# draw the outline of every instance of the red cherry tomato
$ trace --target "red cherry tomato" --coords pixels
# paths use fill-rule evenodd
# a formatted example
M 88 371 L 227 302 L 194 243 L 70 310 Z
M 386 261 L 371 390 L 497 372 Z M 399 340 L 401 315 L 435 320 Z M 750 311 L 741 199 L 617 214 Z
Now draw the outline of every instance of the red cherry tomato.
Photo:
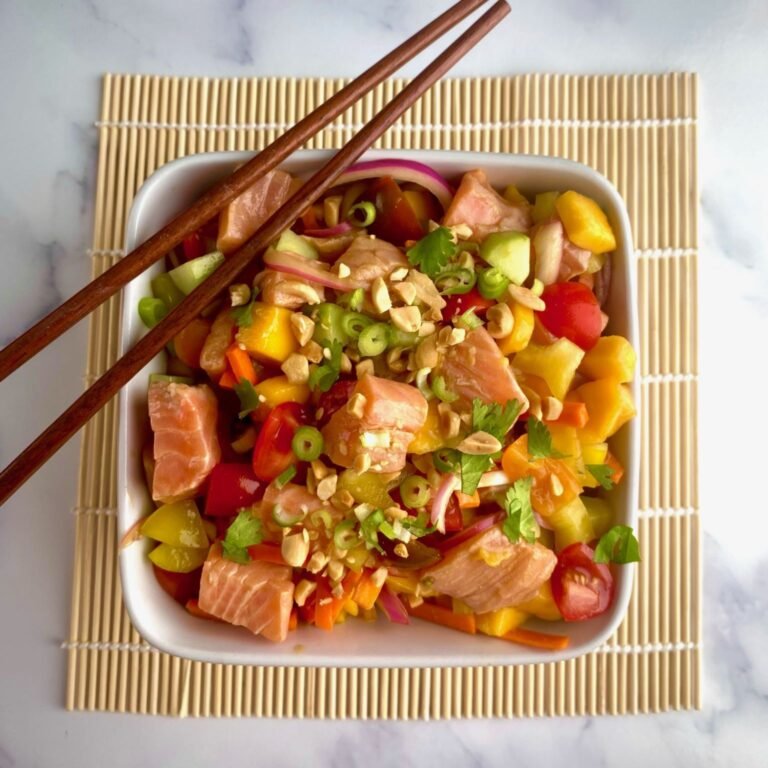
M 317 418 L 318 426 L 321 427 L 326 425 L 333 414 L 344 406 L 348 402 L 351 397 L 356 385 L 356 381 L 350 380 L 339 380 L 326 392 L 321 394 L 318 400 L 317 411 L 322 414 Z
M 573 543 L 560 552 L 557 563 L 551 577 L 552 595 L 565 621 L 579 621 L 591 618 L 605 612 L 612 602 L 614 589 L 611 571 L 607 565 L 594 563 L 594 551 L 584 543 Z
M 485 312 L 497 302 L 494 300 L 484 298 L 479 292 L 476 287 L 466 293 L 450 295 L 446 297 L 446 305 L 442 311 L 443 322 L 448 322 L 473 308 L 476 314 L 481 317 L 484 316 Z
M 547 286 L 541 296 L 547 308 L 537 315 L 546 329 L 556 336 L 566 338 L 585 350 L 591 349 L 600 337 L 602 329 L 602 320 L 600 306 L 593 292 L 585 285 L 575 282 L 564 282 Z
M 176 601 L 183 605 L 190 599 L 197 598 L 199 591 L 202 572 L 202 567 L 194 570 L 188 573 L 180 573 L 170 572 L 160 568 L 153 564 L 153 570 L 156 578 L 162 589 L 167 593 Z
M 392 243 L 402 246 L 407 240 L 419 240 L 424 236 L 425 232 L 410 204 L 397 183 L 390 177 L 383 177 L 374 181 L 361 199 L 373 202 L 376 209 L 376 219 L 368 228 L 369 232 Z
M 182 242 L 182 251 L 184 259 L 187 261 L 200 257 L 206 253 L 206 243 L 202 231 L 199 230 L 184 238 Z
M 257 479 L 268 483 L 275 479 L 290 466 L 298 462 L 292 450 L 291 443 L 297 428 L 307 421 L 306 411 L 299 403 L 287 402 L 277 406 L 270 412 L 257 437 L 253 452 L 253 474 Z
M 231 516 L 236 514 L 239 509 L 249 506 L 262 498 L 264 491 L 264 483 L 255 477 L 250 465 L 233 463 L 223 463 L 215 466 L 208 478 L 208 487 L 205 505 L 205 514 L 211 516 Z

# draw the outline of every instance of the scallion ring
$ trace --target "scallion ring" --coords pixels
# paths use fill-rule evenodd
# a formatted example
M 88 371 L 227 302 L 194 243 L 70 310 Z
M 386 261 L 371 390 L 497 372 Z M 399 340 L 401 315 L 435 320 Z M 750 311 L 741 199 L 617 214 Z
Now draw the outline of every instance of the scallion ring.
M 457 466 L 458 460 L 455 449 L 442 448 L 432 453 L 433 464 L 440 473 L 453 472 Z
M 365 328 L 373 324 L 374 320 L 363 314 L 356 312 L 346 312 L 341 319 L 341 327 L 346 334 L 353 339 L 357 339 Z
M 445 271 L 435 279 L 435 284 L 441 295 L 453 295 L 468 293 L 475 285 L 477 278 L 475 271 L 469 269 L 464 267 L 457 267 Z
M 304 514 L 300 511 L 289 512 L 279 504 L 275 504 L 272 510 L 272 518 L 275 523 L 281 527 L 291 527 L 299 523 L 304 518 Z
M 146 327 L 150 329 L 163 320 L 168 313 L 168 308 L 164 301 L 160 299 L 151 297 L 144 297 L 139 300 L 138 305 L 138 313 L 141 320 Z
M 324 444 L 323 438 L 319 430 L 310 426 L 302 426 L 297 429 L 291 443 L 292 450 L 298 459 L 304 461 L 312 461 L 319 458 L 323 450 Z
M 383 323 L 375 323 L 363 329 L 358 339 L 358 349 L 361 355 L 368 357 L 372 357 L 382 353 L 388 348 L 390 337 L 390 327 Z
M 487 299 L 498 299 L 504 294 L 509 285 L 509 280 L 497 267 L 491 267 L 479 272 L 478 279 L 478 288 L 481 295 Z
M 454 324 L 458 326 L 463 327 L 469 330 L 472 330 L 479 327 L 483 324 L 481 319 L 475 314 L 475 308 L 472 307 L 454 320 Z
M 448 403 L 455 402 L 458 398 L 458 394 L 447 389 L 445 379 L 443 376 L 439 375 L 432 378 L 432 391 L 437 398 L 442 401 Z
M 402 500 L 405 505 L 412 509 L 417 509 L 424 508 L 429 500 L 431 495 L 431 489 L 427 480 L 423 477 L 416 475 L 411 475 L 402 482 L 399 489 Z
M 340 550 L 347 550 L 353 548 L 359 541 L 358 533 L 354 530 L 356 520 L 346 520 L 339 523 L 335 526 L 333 536 L 334 546 Z
M 376 216 L 376 209 L 373 203 L 367 201 L 363 201 L 352 206 L 347 213 L 347 220 L 355 226 L 362 228 L 367 227 L 374 223 Z
M 325 529 L 329 530 L 333 522 L 330 512 L 326 509 L 318 509 L 309 514 L 309 521 L 313 527 L 318 527 L 322 524 Z

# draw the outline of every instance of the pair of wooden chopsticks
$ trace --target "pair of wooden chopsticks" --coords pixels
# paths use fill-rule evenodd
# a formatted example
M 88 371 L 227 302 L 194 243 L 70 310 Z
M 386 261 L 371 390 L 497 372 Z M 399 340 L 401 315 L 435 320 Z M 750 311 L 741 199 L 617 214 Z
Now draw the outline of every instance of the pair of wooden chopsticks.
M 415 78 L 308 181 L 239 249 L 229 256 L 222 266 L 164 318 L 0 473 L 0 504 L 2 504 L 180 331 L 227 286 L 232 283 L 245 266 L 330 187 L 338 176 L 361 156 L 414 102 L 487 34 L 510 10 L 506 0 L 499 0 Z M 219 185 L 212 189 L 172 222 L 0 352 L 0 381 L 121 288 L 169 251 L 264 174 L 271 170 L 362 96 L 487 1 L 483 0 L 461 0 L 370 68 Z

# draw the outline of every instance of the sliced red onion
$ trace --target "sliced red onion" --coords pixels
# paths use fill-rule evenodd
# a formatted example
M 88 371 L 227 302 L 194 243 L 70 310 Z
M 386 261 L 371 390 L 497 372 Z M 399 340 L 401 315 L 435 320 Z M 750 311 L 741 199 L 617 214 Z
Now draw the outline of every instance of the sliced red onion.
M 495 525 L 503 519 L 506 514 L 501 511 L 480 517 L 469 526 L 460 532 L 438 543 L 434 543 L 434 547 L 443 553 L 465 542 Z
M 445 533 L 445 517 L 449 501 L 452 494 L 459 486 L 459 480 L 457 476 L 451 473 L 444 475 L 433 499 L 430 514 L 430 521 L 437 529 L 441 533 Z
M 453 191 L 449 183 L 433 169 L 426 165 L 415 161 L 400 159 L 383 159 L 360 162 L 352 166 L 337 179 L 336 184 L 339 185 L 375 177 L 390 176 L 397 180 L 415 183 L 425 188 L 437 198 L 444 210 L 448 208 L 453 198 Z
M 326 228 L 314 229 L 307 229 L 302 233 L 310 237 L 317 237 L 321 238 L 334 237 L 345 234 L 353 229 L 351 222 L 343 221 L 335 226 Z
M 488 488 L 511 485 L 512 483 L 506 473 L 502 470 L 494 470 L 496 471 L 487 472 L 482 475 L 478 484 L 478 488 Z
M 326 265 L 318 261 L 306 259 L 299 255 L 281 251 L 267 250 L 264 255 L 264 264 L 276 271 L 297 276 L 331 289 L 342 292 L 347 292 L 361 287 L 359 283 L 348 278 L 341 278 L 331 273 Z
M 407 611 L 399 597 L 389 589 L 389 587 L 385 584 L 380 592 L 377 603 L 387 617 L 390 622 L 406 625 L 410 623 Z

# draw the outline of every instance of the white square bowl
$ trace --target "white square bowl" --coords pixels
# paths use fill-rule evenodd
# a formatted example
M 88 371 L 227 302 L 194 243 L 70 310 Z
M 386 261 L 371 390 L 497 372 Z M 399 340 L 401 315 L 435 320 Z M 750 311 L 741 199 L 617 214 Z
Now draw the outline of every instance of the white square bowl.
M 119 555 L 123 594 L 131 620 L 144 639 L 162 651 L 200 661 L 252 665 L 413 667 L 466 666 L 538 663 L 572 658 L 596 649 L 615 631 L 627 611 L 635 565 L 616 568 L 615 602 L 605 614 L 583 623 L 529 623 L 546 631 L 568 634 L 571 641 L 566 651 L 540 651 L 482 635 L 470 636 L 415 620 L 408 627 L 388 623 L 383 617 L 377 622 L 349 621 L 329 633 L 305 626 L 292 633 L 284 644 L 273 644 L 239 627 L 201 620 L 190 615 L 159 587 L 147 556 L 150 545 L 146 540 L 125 547 Z M 617 235 L 618 247 L 613 258 L 612 288 L 606 309 L 610 317 L 609 331 L 625 336 L 638 349 L 633 251 L 629 220 L 624 203 L 613 186 L 604 177 L 580 163 L 545 157 L 460 152 L 370 151 L 364 158 L 397 157 L 422 161 L 451 179 L 472 168 L 483 168 L 496 188 L 513 183 L 528 195 L 553 189 L 572 189 L 594 198 L 605 209 Z M 147 180 L 135 198 L 127 225 L 126 249 L 130 252 L 213 185 L 250 157 L 251 153 L 222 152 L 190 156 L 164 166 Z M 122 390 L 120 398 L 118 509 L 118 534 L 120 538 L 153 507 L 142 473 L 141 451 L 147 434 L 147 380 L 150 373 L 163 370 L 163 355 L 159 355 Z M 632 420 L 613 440 L 613 449 L 625 468 L 625 481 L 609 495 L 617 522 L 635 527 L 637 511 L 639 419 Z M 139 298 L 151 294 L 150 279 L 163 269 L 159 263 L 126 286 L 123 296 L 121 354 L 131 347 L 145 332 L 136 312 Z M 281 167 L 304 178 L 316 170 L 332 153 L 324 151 L 299 151 Z M 632 386 L 635 402 L 639 402 L 637 378 Z

